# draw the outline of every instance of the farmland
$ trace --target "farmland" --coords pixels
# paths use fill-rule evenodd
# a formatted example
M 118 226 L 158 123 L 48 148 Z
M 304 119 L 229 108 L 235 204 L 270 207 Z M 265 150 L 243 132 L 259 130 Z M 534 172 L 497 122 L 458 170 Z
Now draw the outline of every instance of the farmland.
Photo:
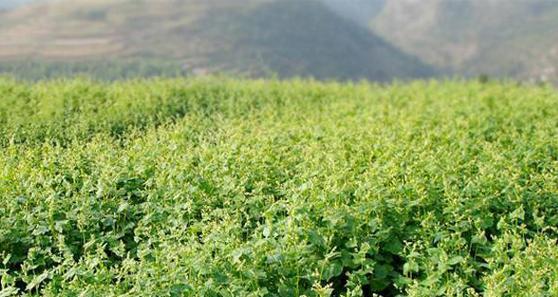
M 308 80 L 239 80 L 224 78 L 157 79 L 104 83 L 81 79 L 27 83 L 4 78 L 0 82 L 0 295 L 64 296 L 374 296 L 558 296 L 558 92 L 549 86 L 521 86 L 515 83 L 462 81 L 394 83 L 386 86 L 369 83 L 327 83 Z

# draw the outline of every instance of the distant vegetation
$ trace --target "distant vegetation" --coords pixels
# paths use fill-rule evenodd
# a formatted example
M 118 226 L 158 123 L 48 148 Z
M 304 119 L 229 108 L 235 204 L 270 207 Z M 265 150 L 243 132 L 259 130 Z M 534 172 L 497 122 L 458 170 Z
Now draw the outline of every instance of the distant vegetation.
M 49 62 L 36 60 L 20 61 L 0 62 L 0 75 L 11 76 L 18 79 L 35 81 L 59 78 L 68 78 L 78 76 L 82 76 L 100 80 L 117 80 L 137 78 L 160 77 L 174 77 L 191 75 L 192 73 L 176 62 L 142 60 L 138 59 L 128 60 L 108 60 L 98 60 L 75 62 L 71 62 L 53 61 Z
M 558 125 L 558 94 L 554 89 L 482 82 L 427 82 L 393 85 L 319 83 L 312 81 L 243 81 L 218 78 L 133 81 L 106 84 L 82 80 L 49 81 L 32 84 L 0 80 L 0 295 L 93 296 L 370 296 L 375 293 L 385 296 L 558 296 Z

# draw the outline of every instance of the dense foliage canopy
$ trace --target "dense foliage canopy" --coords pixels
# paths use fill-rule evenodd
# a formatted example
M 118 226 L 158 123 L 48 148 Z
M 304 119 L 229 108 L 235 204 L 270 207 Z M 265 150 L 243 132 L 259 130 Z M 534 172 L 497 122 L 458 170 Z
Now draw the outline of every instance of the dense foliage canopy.
M 19 294 L 58 296 L 370 296 L 374 293 L 384 296 L 558 296 L 558 92 L 548 87 L 522 87 L 511 83 L 425 82 L 392 85 L 321 83 L 310 81 L 248 81 L 212 78 L 151 80 L 104 83 L 80 80 L 21 83 L 4 78 L 0 84 L 0 296 Z

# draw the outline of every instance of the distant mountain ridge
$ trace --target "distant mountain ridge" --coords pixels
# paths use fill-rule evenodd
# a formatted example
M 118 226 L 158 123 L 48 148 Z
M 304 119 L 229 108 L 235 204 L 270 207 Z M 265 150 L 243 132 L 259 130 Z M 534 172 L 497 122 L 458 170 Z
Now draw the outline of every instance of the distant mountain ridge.
M 558 1 L 536 0 L 516 0 L 512 1 L 490 0 L 464 0 L 458 1 L 436 0 L 399 0 L 386 2 L 380 13 L 370 18 L 370 29 L 409 54 L 418 56 L 422 60 L 439 68 L 450 74 L 475 75 L 485 74 L 515 78 L 525 80 L 549 81 L 558 82 Z
M 162 59 L 175 62 L 194 74 L 222 72 L 253 77 L 276 75 L 280 77 L 307 76 L 323 79 L 336 79 L 388 81 L 397 78 L 402 79 L 428 77 L 436 73 L 433 69 L 411 55 L 405 54 L 369 30 L 332 11 L 323 2 L 316 0 L 160 0 L 156 1 L 136 0 L 87 0 L 75 1 L 64 0 L 23 6 L 4 13 L 0 21 L 0 36 L 4 36 L 4 42 L 0 42 L 0 61 L 15 61 L 30 58 L 47 61 L 81 61 L 111 58 L 118 59 Z
M 483 74 L 496 77 L 508 77 L 521 80 L 558 82 L 558 1 L 538 0 L 459 0 L 297 0 L 79 0 L 59 0 L 48 3 L 43 0 L 31 5 L 20 6 L 33 0 L 0 0 L 0 9 L 10 6 L 11 10 L 0 10 L 0 67 L 8 60 L 17 69 L 16 60 L 35 58 L 36 62 L 87 61 L 110 57 L 116 60 L 148 60 L 149 68 L 161 59 L 174 73 L 176 68 L 195 73 L 223 72 L 253 76 L 276 74 L 280 76 L 310 76 L 329 79 L 367 79 L 385 81 L 395 78 L 413 78 L 444 74 L 473 77 Z

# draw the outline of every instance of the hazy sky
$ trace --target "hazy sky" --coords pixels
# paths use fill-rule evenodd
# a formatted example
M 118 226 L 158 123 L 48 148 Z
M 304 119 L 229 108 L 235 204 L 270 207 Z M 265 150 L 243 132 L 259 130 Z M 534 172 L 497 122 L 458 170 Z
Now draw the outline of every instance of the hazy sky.
M 326 3 L 329 7 L 338 13 L 343 16 L 351 19 L 359 23 L 359 24 L 367 26 L 371 18 L 376 14 L 380 12 L 385 3 L 385 0 L 320 0 Z
M 10 8 L 19 5 L 34 1 L 36 0 L 0 0 L 0 8 Z
M 386 0 L 320 0 L 327 4 L 331 8 L 340 14 L 357 22 L 363 25 L 366 25 L 372 15 L 379 12 Z M 37 1 L 47 1 L 45 0 L 0 0 L 0 8 L 10 8 L 27 3 Z

